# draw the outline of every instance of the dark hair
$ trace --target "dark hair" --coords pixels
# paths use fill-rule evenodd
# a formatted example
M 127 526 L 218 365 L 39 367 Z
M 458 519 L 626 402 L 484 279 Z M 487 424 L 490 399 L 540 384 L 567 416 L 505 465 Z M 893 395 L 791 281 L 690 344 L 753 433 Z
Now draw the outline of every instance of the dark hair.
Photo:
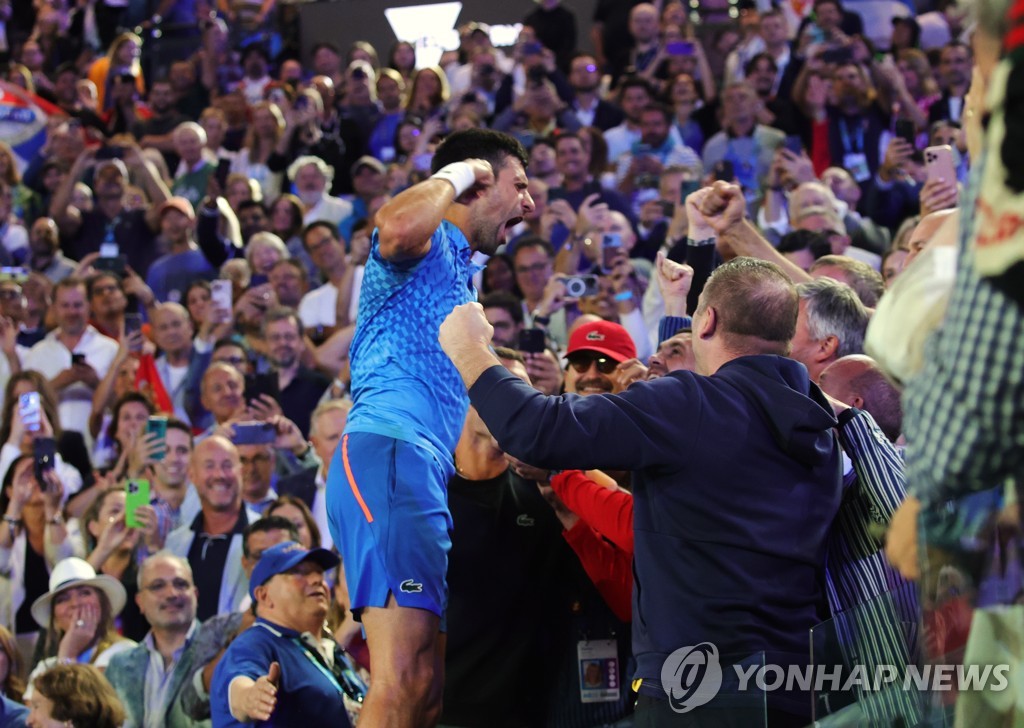
M 261 330 L 265 333 L 269 325 L 278 321 L 287 320 L 291 320 L 295 322 L 300 338 L 304 335 L 304 327 L 296 309 L 285 306 L 277 306 L 270 309 L 264 313 L 262 323 Z
M 283 530 L 288 532 L 290 540 L 298 542 L 298 534 L 293 524 L 285 518 L 280 516 L 265 516 L 246 526 L 243 531 L 243 555 L 248 559 L 252 558 L 251 552 L 249 551 L 248 542 L 251 535 L 255 533 L 264 533 L 275 530 Z
M 16 702 L 22 702 L 25 689 L 25 681 L 22 676 L 23 670 L 23 659 L 16 644 L 14 635 L 4 627 L 0 626 L 0 649 L 7 657 L 9 663 L 7 676 L 0 687 L 6 697 Z
M 275 509 L 285 505 L 291 505 L 297 508 L 300 512 L 311 537 L 311 548 L 318 548 L 322 543 L 322 536 L 313 516 L 309 508 L 304 501 L 290 494 L 286 494 L 280 496 L 268 506 L 265 512 L 270 517 L 276 517 L 272 515 Z M 285 520 L 283 516 L 278 516 Z
M 718 328 L 726 337 L 729 345 L 741 353 L 787 353 L 795 332 L 799 303 L 796 287 L 777 264 L 742 256 L 716 268 L 705 285 L 698 307 L 699 313 L 711 307 L 716 311 Z
M 272 209 L 283 200 L 288 204 L 291 210 L 292 223 L 287 231 L 280 231 L 285 234 L 279 236 L 286 239 L 293 236 L 302 229 L 303 223 L 303 207 L 301 202 L 298 197 L 291 193 L 283 193 L 274 202 L 270 207 Z
M 474 128 L 451 134 L 438 146 L 431 163 L 431 171 L 435 173 L 448 164 L 474 158 L 484 159 L 490 163 L 496 174 L 506 163 L 509 156 L 518 159 L 525 170 L 529 160 L 527 152 L 519 141 L 507 134 L 487 129 Z
M 666 123 L 671 124 L 674 114 L 672 110 L 667 105 L 656 102 L 652 102 L 646 105 L 645 105 L 641 113 L 658 113 L 662 116 Z
M 333 239 L 339 242 L 343 240 L 341 233 L 336 225 L 326 220 L 316 220 L 303 227 L 300 234 L 300 239 L 304 249 L 308 250 L 306 243 L 306 237 L 312 231 L 318 228 L 322 228 L 326 229 Z
M 12 461 L 3 477 L 0 487 L 0 508 L 5 513 L 10 501 L 8 490 L 12 488 L 16 470 L 21 462 L 28 460 L 33 462 L 34 456 L 30 454 L 23 454 L 18 456 Z
M 112 271 L 102 271 L 92 275 L 87 278 L 85 283 L 87 299 L 91 300 L 94 294 L 94 288 L 101 280 L 109 278 L 114 280 L 117 284 L 118 288 L 123 292 L 123 282 L 120 276 Z
M 320 49 L 326 49 L 341 57 L 341 54 L 339 48 L 331 42 L 327 41 L 320 41 L 313 45 L 310 50 L 310 56 L 315 55 Z
M 69 73 L 75 74 L 76 78 L 81 79 L 82 76 L 76 64 L 71 61 L 67 61 L 60 64 L 53 73 L 53 77 L 55 81 L 60 76 Z
M 17 403 L 17 399 L 13 394 L 16 387 L 20 382 L 26 381 L 31 384 L 40 397 L 40 406 L 50 422 L 54 439 L 59 441 L 63 434 L 62 426 L 59 419 L 59 413 L 57 399 L 49 382 L 40 372 L 32 369 L 25 369 L 10 376 L 4 390 L 4 399 L 0 424 L 0 443 L 5 443 L 9 440 L 12 426 L 12 420 Z
M 55 720 L 92 728 L 119 728 L 125 720 L 125 711 L 114 689 L 97 668 L 91 665 L 77 664 L 59 664 L 42 673 L 34 681 L 34 689 L 52 702 L 51 716 Z
M 480 301 L 482 308 L 500 308 L 506 311 L 516 324 L 521 324 L 523 321 L 523 312 L 521 303 L 515 296 L 508 292 L 504 291 L 497 291 L 486 294 Z
M 515 350 L 507 347 L 494 347 L 494 353 L 499 359 L 515 361 L 525 365 L 525 360 L 521 352 Z
M 641 88 L 646 91 L 650 97 L 654 98 L 654 91 L 650 82 L 640 76 L 630 75 L 622 79 L 619 84 L 618 91 L 618 97 L 620 102 L 626 91 L 631 88 Z
M 249 349 L 243 342 L 238 339 L 230 337 L 226 337 L 217 340 L 214 344 L 211 353 L 214 353 L 218 350 L 229 346 L 241 348 L 247 357 L 249 356 Z
M 122 445 L 116 438 L 116 434 L 118 426 L 120 414 L 122 409 L 129 404 L 136 403 L 142 404 L 148 411 L 151 416 L 156 412 L 155 408 L 153 404 L 146 396 L 139 392 L 135 391 L 128 391 L 121 396 L 114 404 L 112 408 L 112 415 L 106 434 L 108 438 L 113 444 L 116 451 L 120 456 L 122 449 Z
M 752 74 L 758 63 L 767 61 L 774 72 L 778 72 L 778 65 L 774 57 L 769 52 L 763 52 L 755 55 L 747 62 L 744 68 L 744 75 L 748 77 Z
M 265 205 L 260 201 L 250 198 L 243 200 L 238 204 L 237 214 L 240 214 L 244 211 L 254 207 L 259 208 L 266 216 L 268 211 Z
M 487 261 L 483 275 L 483 280 L 481 290 L 485 295 L 500 289 L 492 289 L 489 284 L 488 270 L 491 268 L 492 264 L 499 264 L 505 266 L 510 274 L 513 286 L 513 294 L 518 296 L 519 292 L 515 283 L 514 270 L 514 265 L 511 256 L 506 253 L 496 253 Z
M 519 252 L 526 249 L 535 248 L 543 250 L 552 261 L 555 256 L 554 250 L 549 242 L 538 236 L 531 235 L 521 239 L 516 243 L 515 250 L 513 257 L 513 265 L 514 263 L 514 258 L 518 256 Z
M 175 429 L 185 433 L 188 437 L 189 442 L 191 447 L 194 443 L 194 438 L 191 429 L 188 424 L 179 419 L 173 417 L 168 419 L 167 424 L 167 430 Z
M 782 236 L 776 250 L 781 253 L 789 253 L 804 250 L 810 250 L 815 259 L 819 258 L 831 252 L 831 246 L 828 237 L 825 233 L 805 230 L 794 230 Z

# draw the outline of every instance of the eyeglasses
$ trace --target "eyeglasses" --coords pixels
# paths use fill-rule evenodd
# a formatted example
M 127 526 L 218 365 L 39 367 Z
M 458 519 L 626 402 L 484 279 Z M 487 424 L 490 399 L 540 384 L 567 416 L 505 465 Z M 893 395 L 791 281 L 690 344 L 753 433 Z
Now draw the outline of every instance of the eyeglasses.
M 580 355 L 572 355 L 569 359 L 569 364 L 577 373 L 581 374 L 586 373 L 595 363 L 599 372 L 606 375 L 613 373 L 619 363 L 607 357 L 593 354 L 582 354 Z
M 525 266 L 515 266 L 515 272 L 519 274 L 539 273 L 545 271 L 550 266 L 550 262 L 540 262 Z

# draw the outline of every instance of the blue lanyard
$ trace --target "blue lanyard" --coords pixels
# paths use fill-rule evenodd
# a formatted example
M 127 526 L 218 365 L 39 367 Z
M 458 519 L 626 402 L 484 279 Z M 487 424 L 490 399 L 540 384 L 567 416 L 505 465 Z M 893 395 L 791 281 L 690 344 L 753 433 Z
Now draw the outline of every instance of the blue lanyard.
M 296 644 L 310 662 L 329 680 L 332 685 L 340 694 L 344 694 L 344 691 L 333 673 L 327 669 L 323 663 L 313 655 L 307 645 L 298 638 L 292 637 L 291 641 Z M 260 622 L 256 622 L 255 626 L 263 627 L 273 634 L 278 637 L 283 637 L 284 635 L 267 624 Z
M 845 118 L 839 118 L 839 128 L 844 152 L 849 153 L 853 152 L 860 153 L 864 152 L 864 132 L 863 123 L 857 124 L 855 127 L 856 147 L 851 148 L 851 142 L 846 120 Z

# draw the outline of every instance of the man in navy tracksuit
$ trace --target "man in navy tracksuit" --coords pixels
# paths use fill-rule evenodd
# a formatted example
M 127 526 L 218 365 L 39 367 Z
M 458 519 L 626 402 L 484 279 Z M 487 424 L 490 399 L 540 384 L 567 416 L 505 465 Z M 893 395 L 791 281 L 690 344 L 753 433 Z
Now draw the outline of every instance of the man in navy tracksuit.
M 687 691 L 683 671 L 670 669 L 662 686 L 662 668 L 675 650 L 713 642 L 728 682 L 734 662 L 806 666 L 809 661 L 809 630 L 823 619 L 823 574 L 827 533 L 841 501 L 841 459 L 832 409 L 800 363 L 786 358 L 796 322 L 799 299 L 791 282 L 774 264 L 742 258 L 718 268 L 706 284 L 693 320 L 693 348 L 699 374 L 678 370 L 654 381 L 637 383 L 619 395 L 545 397 L 502 368 L 488 349 L 490 330 L 477 303 L 456 308 L 441 328 L 440 341 L 468 385 L 471 401 L 505 453 L 546 469 L 628 469 L 634 471 L 635 531 L 633 644 L 640 685 L 636 725 L 758 725 L 763 708 L 744 713 L 745 701 L 728 696 L 701 708 Z M 776 691 L 767 693 L 769 725 L 804 725 L 810 720 L 810 693 Z M 693 275 L 688 267 L 669 263 L 672 276 Z

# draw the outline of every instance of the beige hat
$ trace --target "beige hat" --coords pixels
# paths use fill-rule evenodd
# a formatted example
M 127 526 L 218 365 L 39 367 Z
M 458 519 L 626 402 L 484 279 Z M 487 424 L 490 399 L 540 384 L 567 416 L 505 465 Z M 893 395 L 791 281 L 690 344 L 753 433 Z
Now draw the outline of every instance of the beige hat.
M 51 615 L 51 601 L 60 593 L 74 586 L 90 586 L 103 592 L 107 597 L 111 605 L 112 616 L 118 615 L 125 606 L 127 597 L 124 586 L 118 580 L 106 575 L 97 575 L 92 566 L 84 560 L 76 557 L 69 557 L 56 564 L 49 578 L 49 591 L 34 602 L 31 608 L 31 614 L 38 624 L 45 629 L 49 627 Z

